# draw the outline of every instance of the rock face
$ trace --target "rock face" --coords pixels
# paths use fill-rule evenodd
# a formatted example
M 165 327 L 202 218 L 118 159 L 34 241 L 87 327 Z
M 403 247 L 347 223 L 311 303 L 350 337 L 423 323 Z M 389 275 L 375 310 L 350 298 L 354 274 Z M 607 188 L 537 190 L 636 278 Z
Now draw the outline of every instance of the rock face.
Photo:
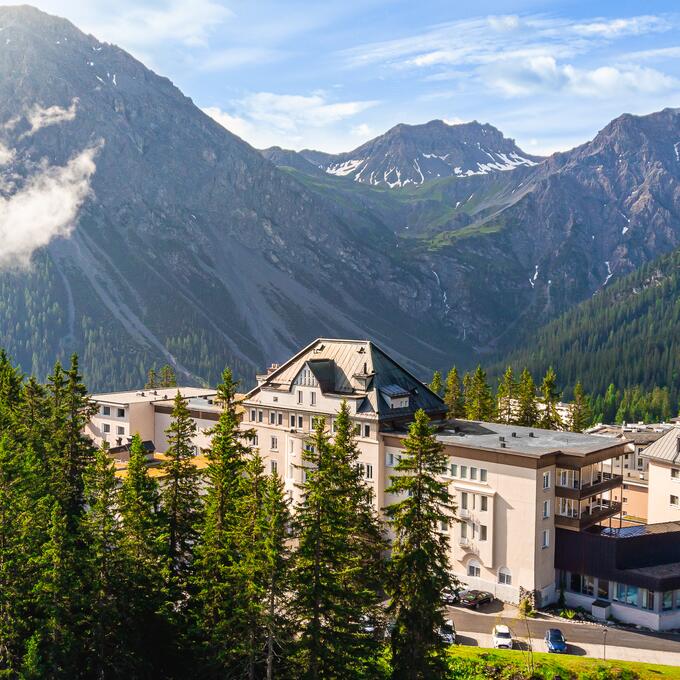
M 372 338 L 426 378 L 430 369 L 470 365 L 482 353 L 503 351 L 525 341 L 536 327 L 608 285 L 612 279 L 680 245 L 680 112 L 671 109 L 644 117 L 623 116 L 610 123 L 592 142 L 542 161 L 525 154 L 493 128 L 475 123 L 453 127 L 437 121 L 421 126 L 399 126 L 354 152 L 338 156 L 267 149 L 268 159 L 210 119 L 165 78 L 157 76 L 125 52 L 81 33 L 71 24 L 28 7 L 0 7 L 0 235 L 0 343 L 28 370 L 44 376 L 56 356 L 79 352 L 89 384 L 96 389 L 139 385 L 148 366 L 168 362 L 175 364 L 183 380 L 215 382 L 226 363 L 248 380 L 269 361 L 282 359 L 317 336 Z M 339 168 L 359 159 L 362 163 L 338 177 Z M 71 229 L 70 213 L 79 217 Z
M 429 181 L 447 177 L 464 177 L 489 174 L 534 165 L 542 159 L 527 154 L 517 147 L 513 140 L 505 138 L 500 131 L 488 124 L 483 125 L 476 122 L 450 125 L 440 120 L 434 120 L 422 125 L 397 125 L 384 134 L 347 153 L 334 155 L 308 150 L 301 151 L 299 155 L 329 174 L 351 178 L 356 181 L 376 186 L 399 187 L 410 185 L 421 185 Z
M 32 269 L 5 270 L 0 280 L 0 323 L 2 342 L 26 370 L 44 375 L 55 358 L 78 350 L 92 388 L 138 385 L 149 365 L 167 361 L 176 364 L 184 380 L 215 381 L 226 363 L 248 378 L 270 361 L 282 359 L 317 335 L 371 337 L 403 357 L 412 357 L 414 367 L 430 365 L 433 355 L 446 356 L 448 328 L 427 314 L 436 286 L 417 266 L 398 262 L 393 255 L 395 235 L 383 225 L 313 193 L 205 115 L 166 78 L 159 77 L 122 50 L 84 34 L 68 22 L 27 7 L 0 8 L 2 39 L 0 54 L 0 140 L 9 163 L 3 167 L 3 193 L 8 199 L 22 188 L 15 177 L 37 180 L 41 167 L 62 168 L 83 150 L 96 148 L 90 191 L 71 236 L 54 239 L 34 253 Z

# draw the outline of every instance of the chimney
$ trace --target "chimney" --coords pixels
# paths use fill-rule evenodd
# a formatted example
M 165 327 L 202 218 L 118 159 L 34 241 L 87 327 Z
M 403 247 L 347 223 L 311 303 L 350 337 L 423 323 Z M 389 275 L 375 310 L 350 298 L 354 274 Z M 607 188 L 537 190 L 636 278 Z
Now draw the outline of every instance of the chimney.
M 270 367 L 267 370 L 267 375 L 269 375 L 275 371 L 279 368 L 279 364 L 277 363 L 272 363 Z
M 500 444 L 500 448 L 506 448 L 506 443 L 503 441 L 501 441 Z
M 514 439 L 515 438 L 517 437 L 517 433 L 516 432 L 512 432 L 511 435 Z

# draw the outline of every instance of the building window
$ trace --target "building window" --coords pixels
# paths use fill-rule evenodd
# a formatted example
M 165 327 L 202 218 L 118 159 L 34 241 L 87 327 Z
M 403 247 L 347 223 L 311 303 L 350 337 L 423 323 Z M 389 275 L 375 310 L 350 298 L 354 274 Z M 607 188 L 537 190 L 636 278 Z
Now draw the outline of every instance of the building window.
M 323 423 L 323 418 L 318 416 L 314 416 L 310 417 L 310 431 L 313 431 L 319 426 Z
M 595 588 L 595 582 L 594 577 L 586 575 L 582 577 L 581 589 L 581 593 L 588 596 L 594 596 Z
M 451 464 L 450 465 L 450 476 L 453 477 L 457 477 L 458 475 L 458 465 L 453 463 Z
M 480 523 L 479 528 L 479 540 L 482 541 L 486 541 L 487 539 L 487 526 L 485 525 L 481 525 Z
M 444 519 L 440 520 L 440 531 L 443 532 L 448 532 L 449 528 L 449 524 L 447 519 Z
M 609 600 L 609 582 L 607 579 L 599 578 L 598 583 L 597 596 L 604 599 Z
M 288 470 L 288 476 L 291 480 L 294 476 L 294 467 L 292 463 L 289 463 Z
M 680 480 L 680 469 L 674 468 L 672 469 L 671 470 L 671 478 L 674 480 Z
M 664 611 L 673 610 L 673 591 L 664 591 L 662 599 L 662 610 Z
M 564 487 L 568 486 L 568 474 L 567 470 L 560 470 L 559 473 L 559 485 Z
M 641 596 L 641 606 L 643 609 L 652 610 L 654 609 L 654 592 L 644 588 L 640 588 Z
M 544 519 L 549 518 L 550 516 L 550 500 L 548 499 L 543 501 L 543 513 L 542 515 Z
M 298 404 L 302 404 L 303 402 L 303 394 L 301 390 L 299 390 L 297 394 L 297 398 Z
M 467 539 L 467 530 L 468 526 L 467 522 L 464 522 L 460 524 L 461 530 L 461 539 Z
M 310 395 L 310 403 L 312 406 L 316 405 L 316 394 L 315 392 L 311 392 Z
M 463 479 L 467 479 L 468 475 L 468 467 L 464 465 L 460 465 L 460 477 Z
M 279 426 L 281 426 L 283 423 L 283 415 L 282 413 L 278 413 L 277 420 Z
M 369 424 L 364 424 L 364 437 L 366 438 L 370 438 L 371 434 L 371 428 Z
M 253 436 L 251 440 L 253 446 L 257 447 L 259 445 L 259 441 L 258 436 L 257 434 Z
M 620 583 L 617 583 L 615 587 L 614 599 L 622 603 L 637 606 L 638 594 L 638 589 L 636 586 L 632 586 Z
M 258 412 L 258 422 L 262 423 L 263 421 L 263 412 L 264 411 L 260 410 Z
M 474 577 L 478 578 L 481 574 L 481 569 L 480 565 L 477 561 L 473 560 L 468 564 L 467 571 L 467 575 L 470 577 Z
M 581 592 L 582 582 L 582 578 L 580 574 L 576 573 L 571 573 L 570 577 L 569 590 L 579 593 Z
M 468 509 L 468 493 L 466 492 L 462 492 L 461 495 L 461 509 L 466 510 Z
M 118 408 L 117 411 L 117 415 L 119 418 L 123 418 L 125 415 L 125 409 L 123 408 Z
M 488 497 L 484 496 L 480 496 L 480 510 L 483 511 L 487 511 L 488 509 Z
M 278 448 L 278 439 L 276 436 L 272 436 L 271 439 L 271 449 L 273 450 L 277 450 Z
M 298 429 L 303 429 L 303 416 L 299 415 L 301 416 L 298 416 Z
M 256 420 L 256 411 L 255 409 L 251 409 L 250 414 L 250 418 L 251 422 L 255 422 Z
M 541 547 L 545 549 L 549 547 L 550 543 L 550 530 L 546 529 L 542 531 L 542 540 Z
M 109 424 L 103 424 L 103 432 L 106 433 L 110 433 L 111 429 Z
M 499 584 L 510 585 L 512 584 L 511 572 L 508 568 L 503 567 L 499 569 L 498 580 Z
M 273 425 L 277 424 L 276 423 L 276 413 L 272 411 L 271 411 L 269 415 L 269 423 Z
M 290 428 L 295 428 L 296 420 L 296 416 L 293 414 L 292 413 L 289 417 L 290 423 Z
M 365 467 L 365 475 L 366 479 L 373 479 L 373 465 L 367 463 Z
M 120 435 L 124 435 L 125 433 L 125 428 L 122 426 L 117 426 L 117 434 Z
M 550 487 L 550 477 L 551 475 L 549 471 L 543 473 L 543 489 L 549 489 Z
M 486 481 L 487 483 L 487 469 L 482 469 L 484 468 L 480 469 L 480 481 L 485 483 Z
M 278 470 L 278 464 L 276 460 L 271 460 L 270 463 L 270 471 L 272 474 L 276 474 Z
M 477 471 L 478 471 L 476 467 L 471 467 L 470 470 L 470 479 L 472 480 L 476 480 L 477 478 Z
M 102 409 L 102 414 L 105 416 L 110 416 L 110 406 L 103 406 Z
M 672 506 L 676 506 L 680 505 L 680 501 L 678 496 L 676 495 L 670 495 L 670 503 Z

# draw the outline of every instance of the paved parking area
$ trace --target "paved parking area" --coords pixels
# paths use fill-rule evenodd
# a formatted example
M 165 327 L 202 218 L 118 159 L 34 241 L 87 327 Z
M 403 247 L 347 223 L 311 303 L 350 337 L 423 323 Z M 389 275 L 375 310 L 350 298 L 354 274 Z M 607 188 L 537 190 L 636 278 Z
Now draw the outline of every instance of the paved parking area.
M 630 660 L 673 665 L 680 665 L 680 635 L 674 634 L 651 633 L 632 629 L 620 629 L 584 623 L 569 623 L 539 614 L 536 618 L 525 620 L 517 618 L 517 608 L 496 601 L 475 611 L 457 607 L 450 607 L 448 616 L 454 621 L 460 644 L 484 647 L 492 647 L 491 630 L 498 622 L 508 625 L 518 643 L 518 648 L 526 648 L 531 643 L 533 651 L 546 651 L 543 639 L 546 629 L 555 627 L 561 629 L 569 645 L 569 653 L 609 659 Z

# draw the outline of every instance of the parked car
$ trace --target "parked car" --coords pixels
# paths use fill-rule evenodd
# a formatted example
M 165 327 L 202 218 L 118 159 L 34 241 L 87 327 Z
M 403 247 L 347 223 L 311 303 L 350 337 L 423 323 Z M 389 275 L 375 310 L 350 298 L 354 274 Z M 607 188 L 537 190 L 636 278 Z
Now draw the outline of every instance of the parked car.
M 460 598 L 459 594 L 456 590 L 450 589 L 445 589 L 442 593 L 442 600 L 445 605 L 453 605 L 459 602 Z
M 439 628 L 439 634 L 440 638 L 444 644 L 451 645 L 456 643 L 456 632 L 454 624 L 452 620 L 448 620 Z
M 494 598 L 493 594 L 487 591 L 471 590 L 463 592 L 460 596 L 460 605 L 467 608 L 478 608 L 482 604 L 493 602 Z
M 553 628 L 546 631 L 544 638 L 547 650 L 550 653 L 565 653 L 567 650 L 567 643 L 560 629 Z
M 513 647 L 512 633 L 507 625 L 498 624 L 494 626 L 492 633 L 493 647 L 497 649 L 512 649 Z

